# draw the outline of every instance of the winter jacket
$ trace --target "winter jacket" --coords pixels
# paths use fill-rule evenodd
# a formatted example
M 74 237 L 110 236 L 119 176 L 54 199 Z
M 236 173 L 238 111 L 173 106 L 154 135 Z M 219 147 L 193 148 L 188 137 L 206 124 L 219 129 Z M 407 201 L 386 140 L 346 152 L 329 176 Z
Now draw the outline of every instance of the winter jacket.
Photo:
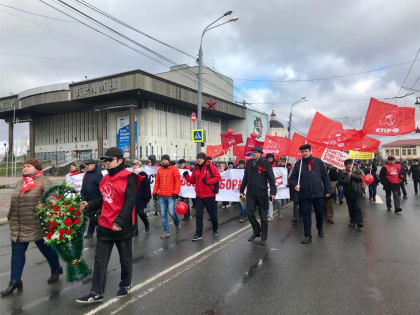
M 308 158 L 299 160 L 295 164 L 290 180 L 292 187 L 296 187 L 298 185 L 298 181 L 300 168 L 300 164 L 303 162 L 301 170 L 299 198 L 324 198 L 326 194 L 331 194 L 332 191 L 329 178 L 325 169 L 324 164 L 320 159 L 312 156 Z
M 409 175 L 411 175 L 413 180 L 420 180 L 420 165 L 418 164 L 412 164 L 410 167 L 409 171 Z
M 349 174 L 345 171 L 340 174 L 340 179 L 339 177 L 338 183 L 343 186 L 343 191 L 346 198 L 347 199 L 352 199 L 357 198 L 362 196 L 363 192 L 362 183 L 364 174 L 362 170 L 355 169 L 349 177 Z
M 401 173 L 400 171 L 402 181 L 405 182 L 407 182 L 407 176 L 409 172 L 409 170 L 407 166 L 405 165 L 401 165 Z
M 40 201 L 44 192 L 52 186 L 52 182 L 45 176 L 42 175 L 35 178 L 36 184 L 36 188 L 29 190 L 22 196 L 21 192 L 23 180 L 19 180 L 16 185 L 16 187 L 11 196 L 11 202 L 8 215 L 7 216 L 10 226 L 11 240 L 14 242 L 27 242 L 36 241 L 42 239 L 44 235 L 39 222 L 39 218 L 35 215 L 36 210 L 36 206 Z
M 165 167 L 161 166 L 158 170 L 156 174 L 154 187 L 153 194 L 158 194 L 159 196 L 170 197 L 174 195 L 179 195 L 181 183 L 179 170 L 175 166 L 171 166 Z
M 136 202 L 135 206 L 137 212 L 144 210 L 146 207 L 151 198 L 151 195 L 150 182 L 146 173 L 145 172 L 141 172 L 137 175 L 142 179 L 137 192 L 136 198 Z
M 215 184 L 219 183 L 221 179 L 221 176 L 218 168 L 209 161 L 207 161 L 201 165 L 201 166 L 197 164 L 194 169 L 191 175 L 186 175 L 185 179 L 192 184 L 196 184 L 195 185 L 196 198 L 207 198 L 215 196 Z
M 132 215 L 136 202 L 137 186 L 137 175 L 131 173 L 127 178 L 127 184 L 124 195 L 124 201 L 118 216 L 115 218 L 114 223 L 118 224 L 123 229 L 120 231 L 114 231 L 111 229 L 98 225 L 97 228 L 97 239 L 105 241 L 122 240 L 128 239 L 132 237 L 132 223 L 133 215 Z M 88 202 L 88 211 L 95 212 L 102 208 L 103 199 L 102 195 L 98 199 Z M 108 170 L 108 176 L 114 176 L 119 172 L 125 170 L 125 165 L 121 163 L 121 165 Z
M 103 177 L 102 173 L 97 166 L 96 166 L 94 170 L 86 172 L 84 175 L 80 195 L 81 193 L 82 200 L 87 201 L 95 200 L 99 198 L 100 198 L 101 195 L 99 189 L 99 184 Z
M 276 183 L 271 164 L 267 161 L 262 159 L 256 160 L 252 160 L 248 160 L 246 165 L 245 170 L 240 189 L 240 193 L 244 193 L 246 186 L 247 188 L 247 194 L 255 197 L 259 197 L 268 196 L 268 192 L 267 183 L 270 187 L 269 195 L 276 195 L 277 191 Z

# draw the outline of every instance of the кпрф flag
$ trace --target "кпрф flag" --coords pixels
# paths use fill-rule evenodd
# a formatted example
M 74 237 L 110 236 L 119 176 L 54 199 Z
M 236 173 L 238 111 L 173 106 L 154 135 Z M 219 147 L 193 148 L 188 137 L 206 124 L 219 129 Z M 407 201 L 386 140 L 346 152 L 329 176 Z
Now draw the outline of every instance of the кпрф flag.
M 392 136 L 401 135 L 413 132 L 416 130 L 415 125 L 415 108 L 409 107 L 398 107 L 398 106 L 380 101 L 374 98 L 371 98 L 362 131 L 367 134 L 386 136 Z

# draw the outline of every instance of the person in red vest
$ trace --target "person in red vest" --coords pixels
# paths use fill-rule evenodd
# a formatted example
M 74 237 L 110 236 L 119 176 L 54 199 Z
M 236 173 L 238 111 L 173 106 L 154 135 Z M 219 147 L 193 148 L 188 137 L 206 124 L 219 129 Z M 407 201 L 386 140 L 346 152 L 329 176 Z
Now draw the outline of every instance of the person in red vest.
M 388 161 L 382 168 L 379 175 L 380 181 L 386 193 L 386 199 L 387 211 L 391 211 L 392 206 L 391 197 L 391 193 L 394 201 L 395 213 L 398 213 L 402 211 L 400 205 L 400 201 L 398 193 L 399 193 L 400 185 L 402 179 L 401 170 L 401 164 L 395 164 L 395 158 L 392 156 L 388 156 Z
M 183 175 L 191 184 L 195 184 L 196 198 L 196 232 L 191 241 L 197 241 L 202 240 L 203 226 L 203 217 L 204 207 L 206 208 L 212 223 L 213 234 L 216 238 L 218 234 L 217 203 L 215 197 L 218 191 L 218 183 L 220 182 L 221 178 L 218 168 L 208 160 L 206 160 L 206 155 L 201 152 L 197 154 L 197 164 L 190 176 L 188 171 L 183 172 Z
M 105 289 L 107 269 L 108 264 L 114 244 L 116 245 L 120 257 L 121 269 L 121 281 L 119 284 L 120 288 L 117 293 L 117 297 L 123 297 L 127 295 L 131 287 L 132 273 L 132 241 L 133 227 L 135 220 L 135 213 L 134 209 L 136 200 L 137 186 L 137 175 L 126 170 L 124 163 L 123 153 L 118 147 L 112 147 L 107 150 L 105 154 L 101 159 L 105 161 L 108 173 L 103 178 L 99 186 L 101 197 L 97 199 L 87 202 L 83 200 L 80 204 L 81 211 L 86 208 L 90 211 L 96 211 L 101 209 L 98 222 L 97 231 L 97 238 L 94 268 L 92 280 L 92 285 L 90 293 L 76 300 L 77 303 L 89 304 L 103 301 L 103 296 Z

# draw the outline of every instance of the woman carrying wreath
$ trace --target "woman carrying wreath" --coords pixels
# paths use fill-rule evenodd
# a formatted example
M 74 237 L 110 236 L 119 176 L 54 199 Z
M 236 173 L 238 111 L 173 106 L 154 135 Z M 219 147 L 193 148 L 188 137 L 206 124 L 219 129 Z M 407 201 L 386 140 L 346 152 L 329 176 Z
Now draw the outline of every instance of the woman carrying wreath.
M 35 242 L 38 248 L 48 261 L 51 269 L 51 275 L 47 282 L 50 284 L 59 280 L 59 275 L 63 273 L 62 267 L 60 266 L 58 256 L 55 250 L 44 242 L 44 234 L 36 214 L 36 206 L 40 201 L 45 190 L 52 186 L 52 182 L 43 175 L 41 162 L 34 158 L 28 158 L 24 161 L 23 170 L 23 178 L 18 181 L 15 189 L 12 194 L 9 212 L 7 217 L 10 225 L 12 254 L 11 257 L 11 274 L 9 286 L 1 294 L 2 298 L 11 294 L 16 290 L 22 291 L 23 285 L 21 278 L 25 262 L 25 253 L 30 242 Z

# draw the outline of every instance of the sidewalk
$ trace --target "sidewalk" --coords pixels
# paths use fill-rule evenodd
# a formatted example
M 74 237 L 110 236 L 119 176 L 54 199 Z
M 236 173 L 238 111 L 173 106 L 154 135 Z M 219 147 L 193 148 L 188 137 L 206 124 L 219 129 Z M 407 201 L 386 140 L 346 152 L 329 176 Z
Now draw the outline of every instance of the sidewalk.
M 9 210 L 11 197 L 12 193 L 15 190 L 11 188 L 2 188 L 4 189 L 0 189 L 0 225 L 8 223 L 7 222 L 7 214 Z M 12 178 L 10 177 L 0 177 L 0 186 L 9 185 L 13 185 L 21 178 L 19 177 Z M 65 177 L 49 177 L 53 182 L 54 183 L 59 184 L 57 183 L 62 183 L 64 181 Z

